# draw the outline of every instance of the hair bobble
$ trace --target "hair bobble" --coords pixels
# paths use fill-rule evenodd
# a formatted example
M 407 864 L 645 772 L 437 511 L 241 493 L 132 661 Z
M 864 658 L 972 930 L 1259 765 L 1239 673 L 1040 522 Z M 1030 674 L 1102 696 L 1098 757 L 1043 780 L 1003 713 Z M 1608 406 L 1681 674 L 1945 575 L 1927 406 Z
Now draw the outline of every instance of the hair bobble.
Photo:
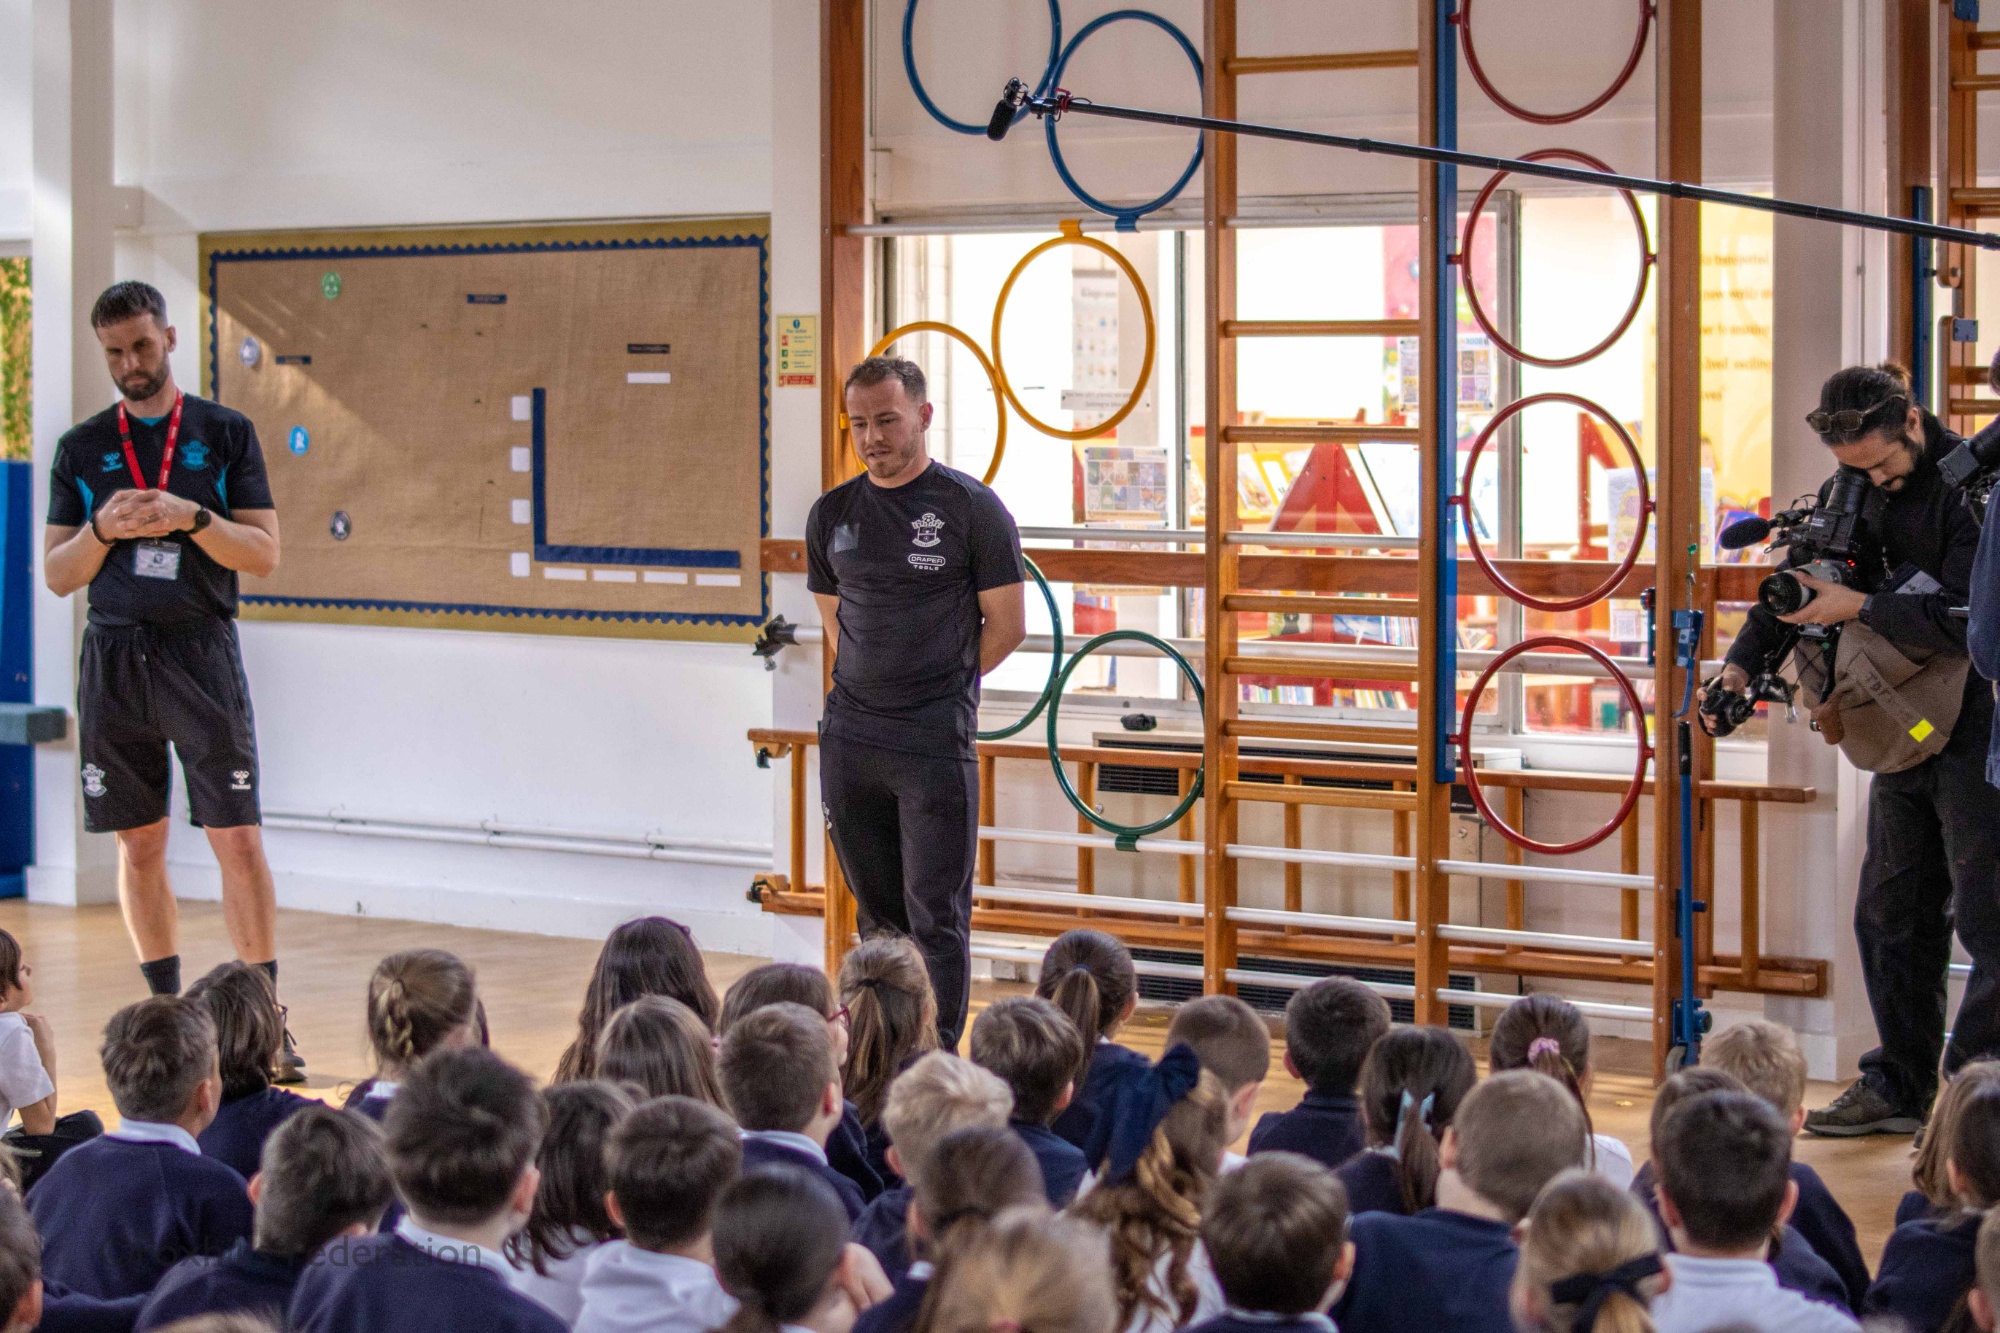
M 1571 1326 L 1575 1333 L 1590 1333 L 1605 1302 L 1613 1292 L 1622 1292 L 1644 1307 L 1648 1303 L 1638 1288 L 1641 1282 L 1663 1271 L 1662 1259 L 1657 1253 L 1641 1256 L 1604 1273 L 1575 1275 L 1553 1283 L 1550 1299 L 1557 1305 L 1575 1305 L 1579 1307 Z
M 1537 1038 L 1529 1044 L 1526 1053 L 1527 1061 L 1531 1064 L 1544 1052 L 1553 1054 L 1560 1058 L 1564 1058 L 1561 1043 L 1556 1038 L 1544 1036 Z

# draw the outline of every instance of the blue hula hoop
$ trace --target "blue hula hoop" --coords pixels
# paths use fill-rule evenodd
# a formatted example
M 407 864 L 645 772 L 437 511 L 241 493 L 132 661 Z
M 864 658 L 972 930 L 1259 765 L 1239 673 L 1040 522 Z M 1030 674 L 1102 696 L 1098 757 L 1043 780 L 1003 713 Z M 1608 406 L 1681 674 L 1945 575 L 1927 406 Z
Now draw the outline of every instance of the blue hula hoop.
M 1056 135 L 1056 116 L 1044 117 L 1045 134 L 1053 163 L 1062 182 L 1078 200 L 1096 211 L 1116 218 L 1119 231 L 1136 230 L 1136 219 L 1171 202 L 1184 190 L 1202 163 L 1205 144 L 1200 137 L 1189 164 L 1172 186 L 1151 201 L 1133 207 L 1119 208 L 1096 199 L 1078 183 L 1062 155 Z M 1206 80 L 1201 54 L 1186 35 L 1171 20 L 1144 10 L 1122 9 L 1103 14 L 1080 29 L 1063 48 L 1046 81 L 1052 86 L 1059 86 L 1067 64 L 1080 44 L 1097 30 L 1116 21 L 1131 20 L 1150 23 L 1168 33 L 1179 44 L 1194 69 L 1199 87 Z
M 988 128 L 984 123 L 972 123 L 956 120 L 940 109 L 927 92 L 917 71 L 913 48 L 913 32 L 918 0 L 907 0 L 901 31 L 903 62 L 910 85 L 921 106 L 942 125 L 961 134 L 984 136 Z M 1035 91 L 1036 96 L 1044 95 L 1054 82 L 1062 49 L 1060 0 L 1048 0 L 1051 31 L 1049 57 Z M 1030 113 L 1025 106 L 1016 113 L 1015 124 Z

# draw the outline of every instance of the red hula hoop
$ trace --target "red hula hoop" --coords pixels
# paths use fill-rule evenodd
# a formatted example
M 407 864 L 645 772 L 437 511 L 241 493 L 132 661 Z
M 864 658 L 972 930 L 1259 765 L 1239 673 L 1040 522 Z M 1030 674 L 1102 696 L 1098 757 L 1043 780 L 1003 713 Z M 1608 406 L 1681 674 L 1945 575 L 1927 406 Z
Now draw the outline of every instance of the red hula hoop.
M 1468 215 L 1458 258 L 1464 270 L 1463 286 L 1472 317 L 1497 348 L 1519 361 L 1547 368 L 1565 368 L 1587 362 L 1604 353 L 1624 335 L 1640 312 L 1656 259 L 1646 223 L 1632 191 L 1620 191 L 1637 231 L 1642 255 L 1637 284 L 1627 309 L 1612 331 L 1597 344 L 1580 353 L 1560 358 L 1536 356 L 1511 343 L 1497 328 L 1484 309 L 1472 276 L 1469 259 L 1481 213 L 1500 182 L 1509 173 L 1501 172 L 1491 176 L 1481 188 Z M 1550 148 L 1523 155 L 1521 160 L 1533 162 L 1560 158 L 1591 169 L 1610 173 L 1609 165 L 1590 155 L 1570 149 Z
M 1609 87 L 1597 97 L 1578 109 L 1559 113 L 1536 113 L 1520 106 L 1503 95 L 1486 76 L 1476 54 L 1471 28 L 1473 0 L 1461 0 L 1460 11 L 1453 21 L 1459 25 L 1467 68 L 1475 83 L 1499 107 L 1520 120 L 1543 125 L 1565 124 L 1584 118 L 1601 108 L 1620 92 L 1634 74 L 1643 55 L 1655 9 L 1649 0 L 1638 0 L 1639 23 L 1633 46 L 1624 66 Z
M 1514 400 L 1494 415 L 1476 437 L 1468 455 L 1457 495 L 1450 502 L 1465 509 L 1464 539 L 1474 563 L 1500 591 L 1520 605 L 1546 612 L 1567 612 L 1581 609 L 1608 597 L 1635 566 L 1647 535 L 1654 506 L 1642 458 L 1627 430 L 1601 406 L 1581 396 L 1562 392 L 1545 392 Z M 1584 595 L 1564 600 L 1545 599 L 1529 594 L 1506 579 L 1481 547 L 1469 505 L 1474 473 L 1481 452 L 1499 426 L 1531 406 L 1549 402 L 1565 402 L 1610 425 L 1630 458 L 1639 489 L 1640 505 L 1639 526 L 1625 555 L 1603 583 Z
M 1641 702 L 1631 681 L 1605 653 L 1589 642 L 1550 635 L 1527 639 L 1501 652 L 1482 672 L 1467 699 L 1457 737 L 1463 781 L 1477 810 L 1490 825 L 1509 841 L 1526 850 L 1547 855 L 1568 855 L 1591 848 L 1612 835 L 1632 812 L 1642 792 L 1648 766 L 1654 755 Z M 1511 827 L 1491 809 L 1479 782 L 1471 749 L 1473 719 L 1480 697 L 1494 675 L 1514 658 L 1526 652 L 1551 649 L 1581 653 L 1602 665 L 1617 685 L 1631 710 L 1637 735 L 1637 755 L 1633 777 L 1612 819 L 1597 831 L 1581 839 L 1563 844 L 1546 843 L 1531 838 Z

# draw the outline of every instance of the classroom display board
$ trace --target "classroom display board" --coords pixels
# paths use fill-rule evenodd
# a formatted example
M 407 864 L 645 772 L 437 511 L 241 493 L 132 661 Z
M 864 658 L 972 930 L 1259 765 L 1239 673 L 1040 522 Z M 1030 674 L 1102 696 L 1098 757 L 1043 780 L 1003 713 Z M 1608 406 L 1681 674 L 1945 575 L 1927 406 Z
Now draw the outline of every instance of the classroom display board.
M 273 578 L 244 580 L 244 617 L 647 637 L 753 640 L 769 609 L 758 544 L 768 531 L 767 221 L 758 219 L 634 226 L 209 236 L 202 239 L 207 393 L 252 418 L 264 450 L 283 535 L 283 562 Z

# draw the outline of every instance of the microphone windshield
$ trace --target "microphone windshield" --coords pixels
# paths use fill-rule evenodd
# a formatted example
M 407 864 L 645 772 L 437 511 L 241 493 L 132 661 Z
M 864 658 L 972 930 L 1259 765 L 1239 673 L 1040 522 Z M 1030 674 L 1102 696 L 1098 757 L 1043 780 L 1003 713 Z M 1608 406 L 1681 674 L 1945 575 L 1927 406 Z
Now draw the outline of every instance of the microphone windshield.
M 1744 518 L 1725 527 L 1717 539 L 1722 548 L 1730 550 L 1741 549 L 1762 542 L 1773 528 L 1769 520 L 1755 516 Z
M 996 142 L 1003 139 L 1016 119 L 1027 92 L 1026 85 L 1017 78 L 1009 81 L 993 112 L 986 130 L 987 138 Z

